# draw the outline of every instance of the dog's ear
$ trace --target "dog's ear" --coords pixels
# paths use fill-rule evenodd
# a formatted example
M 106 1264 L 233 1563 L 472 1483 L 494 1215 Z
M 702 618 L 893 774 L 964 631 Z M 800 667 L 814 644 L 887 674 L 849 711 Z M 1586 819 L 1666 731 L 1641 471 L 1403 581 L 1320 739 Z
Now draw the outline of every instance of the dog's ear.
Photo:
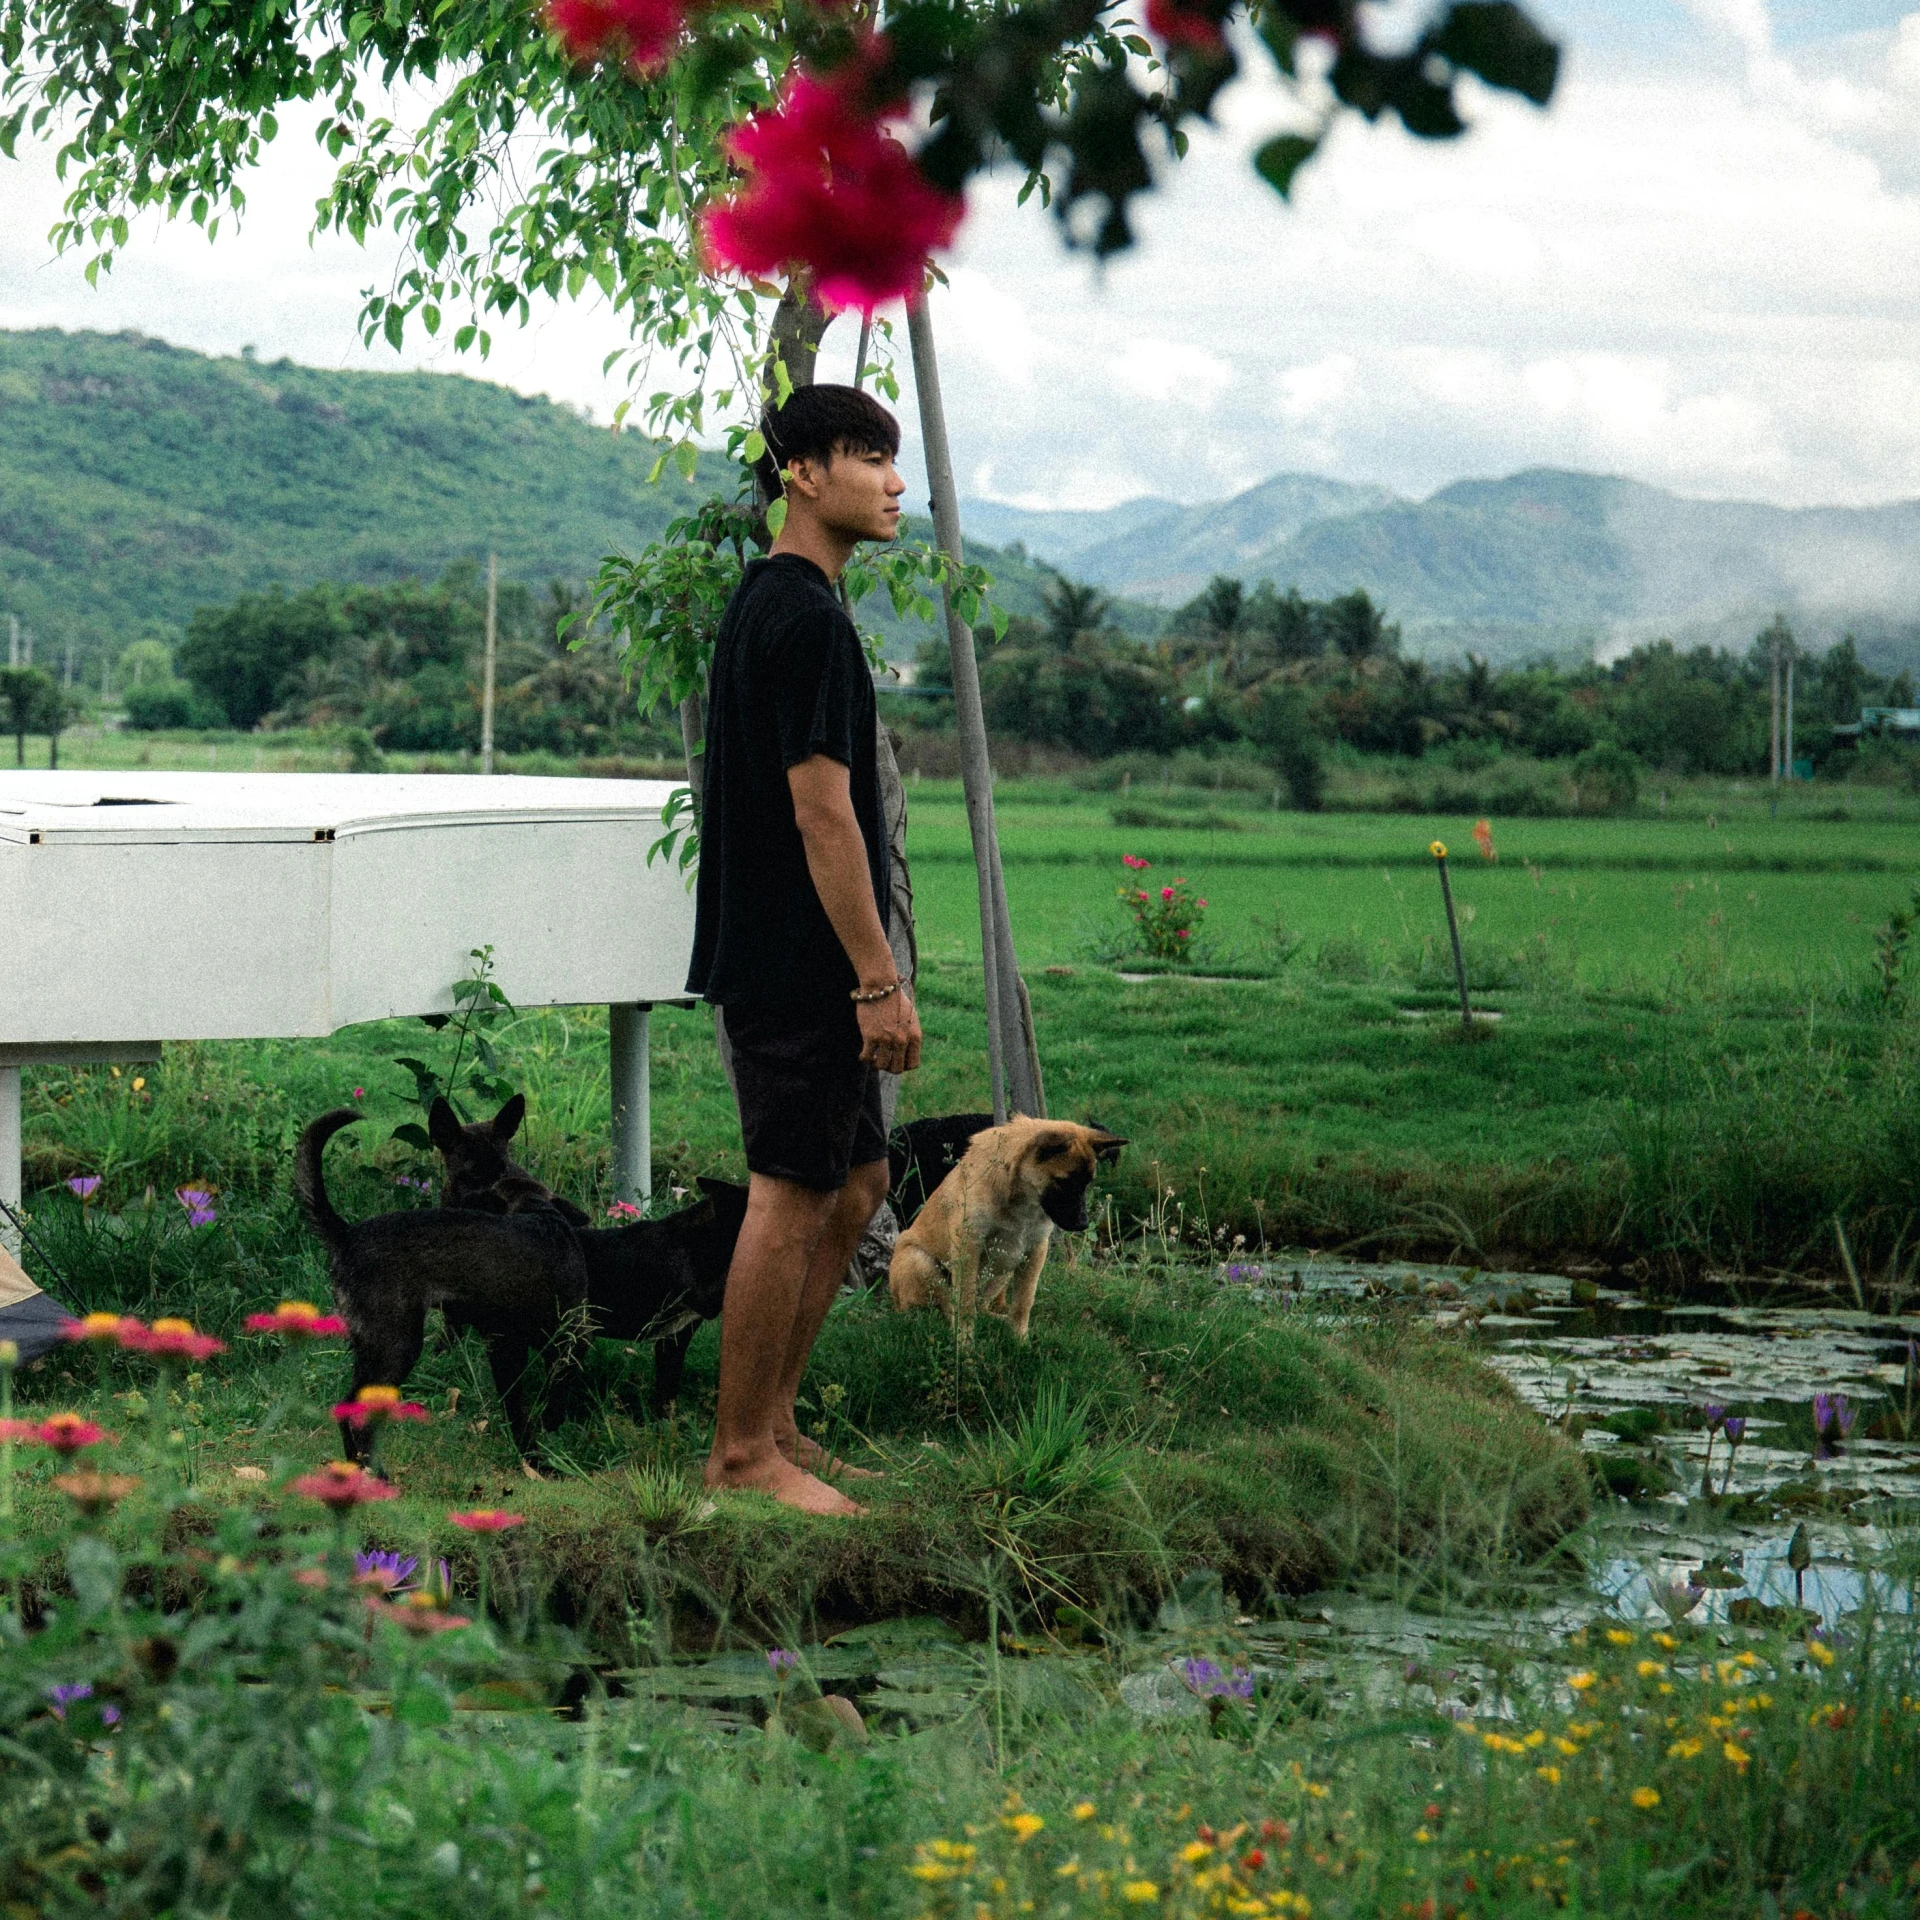
M 1116 1163 L 1123 1148 L 1130 1144 L 1130 1139 L 1113 1134 L 1100 1127 L 1088 1127 L 1097 1161 L 1107 1164 Z
M 449 1101 L 443 1096 L 436 1096 L 430 1107 L 428 1117 L 428 1133 L 432 1145 L 444 1156 L 459 1146 L 463 1137 L 463 1129 Z
M 524 1120 L 526 1108 L 525 1096 L 521 1093 L 515 1093 L 505 1103 L 491 1121 L 489 1130 L 495 1142 L 503 1146 L 512 1139 Z

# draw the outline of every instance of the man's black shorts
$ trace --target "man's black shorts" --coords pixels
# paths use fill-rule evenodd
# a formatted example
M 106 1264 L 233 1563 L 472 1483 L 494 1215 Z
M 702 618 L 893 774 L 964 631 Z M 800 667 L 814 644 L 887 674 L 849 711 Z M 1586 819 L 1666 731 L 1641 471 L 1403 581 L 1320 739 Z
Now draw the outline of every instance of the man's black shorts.
M 878 1070 L 859 1059 L 861 1040 L 851 1001 L 837 1009 L 729 1003 L 720 1012 L 732 1056 L 734 1084 L 749 1170 L 826 1193 L 844 1186 L 851 1168 L 887 1159 Z

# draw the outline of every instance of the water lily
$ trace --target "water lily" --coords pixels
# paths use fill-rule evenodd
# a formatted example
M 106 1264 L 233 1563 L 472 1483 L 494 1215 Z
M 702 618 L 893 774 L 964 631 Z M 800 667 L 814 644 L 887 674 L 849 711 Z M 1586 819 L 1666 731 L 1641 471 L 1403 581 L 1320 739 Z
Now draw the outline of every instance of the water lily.
M 214 1204 L 215 1196 L 211 1189 L 197 1186 L 184 1186 L 175 1190 L 175 1197 L 187 1211 L 189 1227 L 196 1228 L 213 1223 L 219 1217 Z
M 1686 1583 L 1664 1582 L 1651 1585 L 1650 1596 L 1673 1623 L 1677 1624 L 1695 1610 L 1704 1596 L 1705 1588 L 1690 1579 Z
M 1728 1458 L 1723 1477 L 1721 1491 L 1723 1496 L 1729 1492 L 1738 1447 L 1743 1441 L 1748 1419 L 1744 1416 L 1727 1415 L 1723 1423 L 1723 1429 L 1729 1444 Z
M 1843 1445 L 1852 1428 L 1856 1416 L 1844 1393 L 1823 1393 L 1816 1394 L 1814 1401 L 1815 1459 L 1833 1458 L 1843 1450 Z
M 403 1556 L 396 1551 L 374 1549 L 355 1553 L 354 1559 L 354 1583 L 374 1588 L 381 1593 L 397 1593 L 406 1590 L 409 1581 L 419 1564 L 417 1556 Z
M 68 1178 L 65 1183 L 71 1192 L 84 1203 L 90 1202 L 99 1189 L 102 1183 L 101 1177 L 96 1175 L 81 1175 Z

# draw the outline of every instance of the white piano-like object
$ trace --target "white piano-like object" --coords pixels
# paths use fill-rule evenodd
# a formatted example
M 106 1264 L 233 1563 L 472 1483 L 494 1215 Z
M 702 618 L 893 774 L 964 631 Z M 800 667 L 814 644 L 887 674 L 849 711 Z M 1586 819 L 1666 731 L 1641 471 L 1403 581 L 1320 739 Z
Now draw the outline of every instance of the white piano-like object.
M 21 1194 L 20 1068 L 29 1064 L 153 1060 L 164 1040 L 318 1036 L 380 1017 L 452 1012 L 451 984 L 471 972 L 470 950 L 492 944 L 498 981 L 516 1007 L 602 1003 L 610 1007 L 615 1192 L 640 1203 L 651 1197 L 647 1011 L 656 1002 L 682 1000 L 692 937 L 693 900 L 673 860 L 649 861 L 670 783 L 528 777 L 0 771 L 0 1197 L 18 1210 Z

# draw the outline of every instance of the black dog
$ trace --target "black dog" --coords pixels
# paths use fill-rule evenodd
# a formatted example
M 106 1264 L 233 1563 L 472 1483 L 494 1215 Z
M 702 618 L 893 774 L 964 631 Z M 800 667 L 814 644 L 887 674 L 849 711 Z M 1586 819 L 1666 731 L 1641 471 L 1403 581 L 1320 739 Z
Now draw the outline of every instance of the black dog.
M 889 1137 L 889 1201 L 902 1228 L 911 1223 L 930 1195 L 958 1165 L 974 1135 L 994 1125 L 992 1113 L 963 1113 L 918 1119 L 894 1128 Z
M 524 1456 L 534 1445 L 526 1393 L 527 1364 L 535 1347 L 551 1340 L 566 1315 L 586 1306 L 589 1274 L 579 1235 L 552 1211 L 494 1216 L 466 1209 L 434 1208 L 382 1214 L 350 1225 L 333 1208 L 324 1185 L 323 1149 L 333 1134 L 363 1117 L 344 1108 L 322 1116 L 304 1130 L 296 1147 L 294 1185 L 303 1211 L 331 1252 L 334 1299 L 348 1325 L 353 1361 L 351 1399 L 367 1384 L 403 1386 L 422 1352 L 426 1311 L 437 1305 L 483 1335 L 504 1411 Z M 368 1449 L 364 1431 L 343 1421 L 342 1434 L 347 1458 L 360 1460 Z
M 555 1193 L 506 1154 L 506 1147 L 522 1125 L 526 1109 L 525 1096 L 515 1093 L 490 1121 L 462 1124 L 450 1103 L 443 1096 L 434 1099 L 428 1114 L 428 1134 L 445 1167 L 442 1195 L 443 1206 L 500 1214 L 543 1211 L 557 1214 L 575 1228 L 590 1228 L 591 1218 L 575 1204 Z
M 615 1229 L 592 1229 L 587 1214 L 516 1164 L 504 1151 L 525 1118 L 525 1096 L 515 1093 L 491 1120 L 463 1125 L 445 1098 L 436 1099 L 429 1112 L 429 1134 L 445 1166 L 443 1204 L 497 1215 L 553 1213 L 581 1231 L 578 1238 L 588 1270 L 588 1300 L 599 1337 L 655 1343 L 652 1413 L 661 1418 L 678 1396 L 687 1350 L 700 1323 L 719 1316 L 730 1261 L 745 1213 L 747 1188 L 702 1178 L 703 1202 L 668 1217 Z M 470 1321 L 459 1308 L 448 1308 L 445 1319 L 456 1336 Z

